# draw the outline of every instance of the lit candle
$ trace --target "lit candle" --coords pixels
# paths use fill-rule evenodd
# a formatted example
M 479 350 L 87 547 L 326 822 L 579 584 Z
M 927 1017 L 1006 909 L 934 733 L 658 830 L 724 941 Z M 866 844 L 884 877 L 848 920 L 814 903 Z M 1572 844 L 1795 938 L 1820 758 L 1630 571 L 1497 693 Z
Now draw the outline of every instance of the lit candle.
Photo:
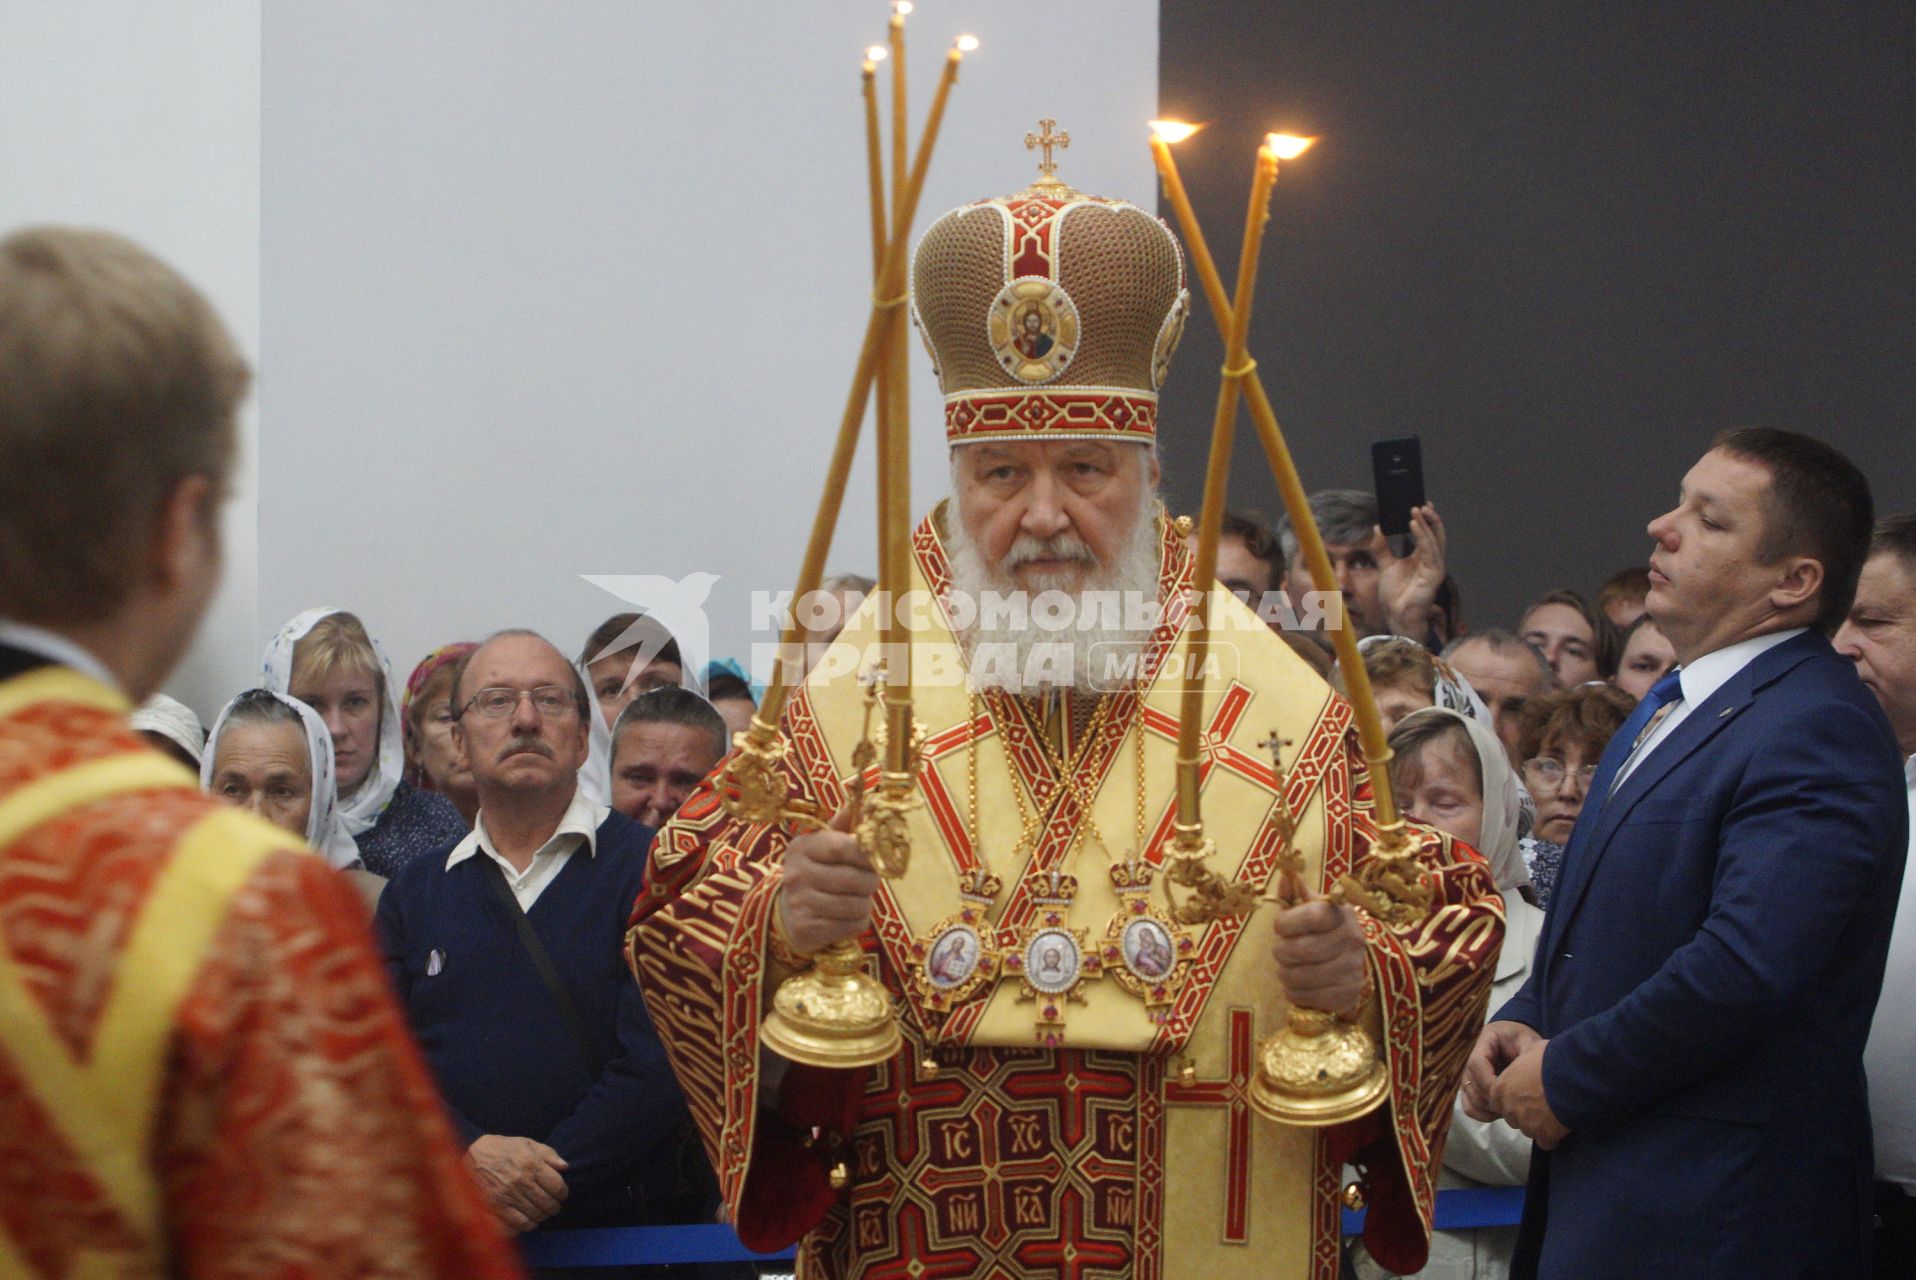
M 1178 788 L 1177 832 L 1186 848 L 1202 843 L 1196 779 L 1200 761 L 1199 742 L 1209 634 L 1209 610 L 1225 501 L 1232 438 L 1243 378 L 1253 369 L 1246 350 L 1263 229 L 1268 220 L 1270 195 L 1277 175 L 1278 158 L 1269 145 L 1259 148 L 1245 225 L 1234 304 L 1225 327 L 1226 359 L 1215 413 L 1199 527 L 1194 582 L 1199 589 L 1194 605 L 1181 706 L 1177 761 L 1179 771 L 1191 782 Z
M 875 84 L 876 64 L 889 56 L 885 45 L 875 44 L 867 48 L 862 66 L 862 93 L 864 102 L 867 142 L 874 284 L 882 267 L 887 235 L 883 165 L 877 97 Z
M 887 240 L 888 209 L 875 78 L 876 63 L 889 57 L 889 49 L 882 43 L 869 46 L 863 66 L 863 89 L 866 123 L 871 228 L 873 249 L 873 297 L 878 295 Z M 892 360 L 881 363 L 875 381 L 873 398 L 880 463 L 877 469 L 876 537 L 881 569 L 888 542 L 888 526 L 892 517 L 888 482 L 891 470 L 885 463 L 886 442 L 892 407 Z M 900 341 L 894 334 L 889 340 L 895 345 Z
M 1403 825 L 1389 780 L 1387 736 L 1354 633 L 1346 624 L 1343 602 L 1320 532 L 1309 508 L 1308 497 L 1259 376 L 1254 371 L 1241 380 L 1250 412 L 1315 588 L 1336 606 L 1328 619 L 1334 650 L 1349 694 L 1370 773 L 1376 818 L 1386 842 L 1394 847 L 1404 840 Z M 1192 135 L 1199 126 L 1166 120 L 1151 122 L 1153 155 L 1167 195 L 1178 219 L 1206 298 L 1221 329 L 1228 332 L 1233 320 L 1232 307 L 1169 149 Z M 1287 135 L 1272 135 L 1266 146 L 1279 159 L 1296 157 L 1314 140 Z
M 895 213 L 903 194 L 907 148 L 907 107 L 905 41 L 905 17 L 912 12 L 911 0 L 894 0 L 888 31 L 891 56 L 893 206 Z
M 792 684 L 803 678 L 802 639 L 796 604 L 819 587 L 847 482 L 865 408 L 880 361 L 887 355 L 894 327 L 889 323 L 893 309 L 902 308 L 909 229 L 917 208 L 949 96 L 964 54 L 978 47 L 970 38 L 950 51 L 911 167 L 901 207 L 886 248 L 863 341 L 797 583 L 793 616 L 783 630 L 780 653 L 759 709 L 733 761 L 770 762 L 780 751 L 778 724 Z
M 908 317 L 903 302 L 906 286 L 902 252 L 898 259 L 898 273 L 883 290 L 883 297 L 898 300 L 892 320 L 895 330 L 890 349 L 891 368 L 884 405 L 888 411 L 881 423 L 881 471 L 889 470 L 881 486 L 880 502 L 886 527 L 880 541 L 881 571 L 891 595 L 883 629 L 886 670 L 887 740 L 884 767 L 894 791 L 908 786 L 912 731 L 912 674 L 911 633 L 898 607 L 910 589 L 912 515 L 910 497 L 909 387 L 906 359 L 909 348 Z M 907 241 L 934 140 L 964 53 L 979 46 L 975 37 L 960 36 L 949 51 L 913 169 L 910 188 L 893 221 L 893 239 L 899 247 Z M 894 56 L 902 61 L 902 12 L 909 12 L 909 0 L 898 0 L 903 10 L 894 16 Z

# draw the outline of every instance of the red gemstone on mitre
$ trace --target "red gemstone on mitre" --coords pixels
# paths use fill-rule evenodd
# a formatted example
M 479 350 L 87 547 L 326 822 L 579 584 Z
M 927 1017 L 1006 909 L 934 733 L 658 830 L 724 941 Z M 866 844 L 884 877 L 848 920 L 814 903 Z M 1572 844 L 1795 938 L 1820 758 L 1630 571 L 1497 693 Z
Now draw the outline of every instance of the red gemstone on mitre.
M 1131 904 L 1131 909 L 1134 914 L 1143 914 L 1146 909 L 1145 901 L 1134 899 Z
M 1055 1048 L 1058 1043 L 1058 1038 L 1052 1034 L 1047 1034 L 1044 1038 L 1044 1043 L 1047 1048 Z
M 1043 1015 L 1048 1021 L 1057 1019 L 1057 1009 L 1055 1005 L 1047 1005 L 1043 1011 Z
M 1120 957 L 1120 951 L 1118 947 L 1114 946 L 1108 946 L 1104 953 L 1106 958 L 1116 962 Z

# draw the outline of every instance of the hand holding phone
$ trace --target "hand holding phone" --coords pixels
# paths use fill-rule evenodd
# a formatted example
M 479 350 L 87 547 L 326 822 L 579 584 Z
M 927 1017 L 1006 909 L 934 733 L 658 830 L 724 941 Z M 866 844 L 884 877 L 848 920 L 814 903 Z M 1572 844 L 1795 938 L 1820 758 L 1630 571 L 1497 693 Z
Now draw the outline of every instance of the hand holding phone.
M 1401 558 L 1409 555 L 1411 550 L 1411 518 L 1413 510 L 1426 502 L 1419 436 L 1376 441 L 1371 447 L 1374 487 L 1379 513 L 1379 526 L 1393 554 Z

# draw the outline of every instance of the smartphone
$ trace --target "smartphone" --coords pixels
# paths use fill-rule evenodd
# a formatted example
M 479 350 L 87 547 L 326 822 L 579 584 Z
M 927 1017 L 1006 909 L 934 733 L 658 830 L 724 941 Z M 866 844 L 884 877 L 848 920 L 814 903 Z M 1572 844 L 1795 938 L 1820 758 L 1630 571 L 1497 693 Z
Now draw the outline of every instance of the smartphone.
M 1426 502 L 1420 441 L 1417 435 L 1374 442 L 1371 447 L 1375 497 L 1378 504 L 1380 528 L 1395 555 L 1406 556 L 1410 550 L 1410 521 L 1412 509 Z

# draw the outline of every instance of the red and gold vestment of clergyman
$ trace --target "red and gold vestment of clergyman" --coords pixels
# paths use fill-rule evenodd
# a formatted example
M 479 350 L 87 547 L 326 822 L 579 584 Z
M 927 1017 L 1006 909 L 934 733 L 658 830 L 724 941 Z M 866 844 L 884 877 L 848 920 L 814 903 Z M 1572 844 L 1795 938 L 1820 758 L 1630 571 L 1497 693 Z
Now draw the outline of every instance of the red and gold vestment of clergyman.
M 1285 1008 L 1271 955 L 1273 904 L 1173 935 L 1144 929 L 1144 951 L 1124 941 L 1136 885 L 1109 871 L 1131 855 L 1142 772 L 1146 864 L 1156 864 L 1172 832 L 1175 742 L 1192 560 L 1180 538 L 1163 529 L 1159 589 L 1167 606 L 1132 689 L 1109 695 L 1076 746 L 1076 786 L 1064 778 L 1031 703 L 940 676 L 964 665 L 941 602 L 913 633 L 914 711 L 925 727 L 909 872 L 881 887 L 867 952 L 897 1001 L 907 1048 L 869 1072 L 789 1067 L 773 1099 L 761 1085 L 760 1017 L 782 972 L 767 951 L 787 827 L 734 821 L 708 783 L 661 832 L 628 941 L 633 966 L 719 1174 L 740 1237 L 767 1250 L 798 1240 L 801 1276 L 876 1279 L 941 1277 L 1333 1280 L 1338 1270 L 1340 1170 L 1350 1160 L 1369 1169 L 1370 1249 L 1398 1271 L 1417 1270 L 1427 1249 L 1436 1174 L 1462 1064 L 1481 1022 L 1502 930 L 1501 901 L 1475 852 L 1415 827 L 1437 894 L 1425 923 L 1400 936 L 1366 921 L 1376 996 L 1367 1019 L 1389 1056 L 1390 1103 L 1365 1119 L 1331 1131 L 1284 1127 L 1256 1117 L 1246 1100 L 1256 1042 L 1281 1025 Z M 1203 815 L 1219 872 L 1265 888 L 1281 851 L 1270 735 L 1282 740 L 1282 779 L 1308 881 L 1325 888 L 1367 856 L 1374 834 L 1366 769 L 1346 704 L 1234 598 L 1216 588 L 1204 714 Z M 827 660 L 787 705 L 785 775 L 793 793 L 831 814 L 845 799 L 864 719 L 861 685 Z M 943 603 L 950 583 L 936 512 L 915 533 L 916 584 Z M 953 945 L 948 934 L 981 870 L 1000 882 L 971 937 Z M 1063 996 L 1029 990 L 1040 967 L 1074 961 L 1092 975 Z M 1114 980 L 1125 966 L 1165 974 L 1167 941 L 1180 963 L 1162 990 Z M 860 648 L 877 639 L 870 601 L 836 642 Z M 976 941 L 997 950 L 992 980 L 966 980 Z M 1060 920 L 1056 957 L 1038 937 L 1047 918 Z M 1021 808 L 1037 821 L 1035 847 L 1021 843 Z M 843 1160 L 850 1185 L 835 1191 L 828 1170 Z M 1062 895 L 1043 875 L 1053 869 L 1071 878 Z M 1099 839 L 1080 838 L 1087 805 Z
M 444 1112 L 390 994 L 358 893 L 287 834 L 201 795 L 193 778 L 130 731 L 121 695 L 64 667 L 43 667 L 0 683 L 0 1278 L 129 1278 L 516 1277 L 522 1270 L 464 1170 Z

